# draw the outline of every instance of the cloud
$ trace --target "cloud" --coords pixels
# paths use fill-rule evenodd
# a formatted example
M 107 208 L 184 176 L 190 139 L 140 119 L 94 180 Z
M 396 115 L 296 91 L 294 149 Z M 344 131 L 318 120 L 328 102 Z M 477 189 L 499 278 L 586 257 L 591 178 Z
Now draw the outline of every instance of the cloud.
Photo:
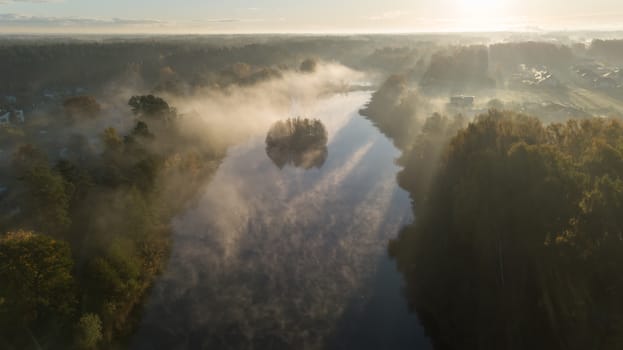
M 0 0 L 0 5 L 3 5 L 13 3 L 54 3 L 63 2 L 63 0 Z
M 238 18 L 215 18 L 213 19 L 208 19 L 195 21 L 192 23 L 199 23 L 197 24 L 206 23 L 230 23 L 241 22 L 242 20 Z
M 36 16 L 13 14 L 0 14 L 0 26 L 51 27 L 80 27 L 89 26 L 93 27 L 124 26 L 164 25 L 168 23 L 164 21 L 145 19 L 126 19 L 116 18 L 106 19 L 75 17 L 52 17 Z
M 236 22 L 234 23 L 247 22 L 262 22 L 267 21 L 266 19 L 262 18 L 225 18 L 221 19 L 208 19 L 196 21 L 198 23 L 229 23 Z
M 373 16 L 365 17 L 365 19 L 373 21 L 390 20 L 396 19 L 404 16 L 408 14 L 408 12 L 407 11 L 397 10 L 393 10 L 395 11 L 390 11 L 382 13 L 383 14 Z
M 108 18 L 68 17 L 38 16 L 26 15 L 10 13 L 0 13 L 0 27 L 9 28 L 7 27 L 47 28 L 129 28 L 173 28 L 178 27 L 189 28 L 207 26 L 214 24 L 218 24 L 258 22 L 262 22 L 266 19 L 258 18 L 209 18 L 200 20 L 182 21 L 151 19 Z

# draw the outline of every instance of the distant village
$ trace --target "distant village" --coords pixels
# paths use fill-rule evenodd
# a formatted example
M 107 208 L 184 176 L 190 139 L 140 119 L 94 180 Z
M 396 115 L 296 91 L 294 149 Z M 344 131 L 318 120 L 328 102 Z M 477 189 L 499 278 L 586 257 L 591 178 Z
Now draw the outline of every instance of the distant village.
M 598 89 L 623 89 L 623 71 L 621 67 L 615 66 L 609 66 L 596 62 L 590 62 L 572 66 L 571 69 L 575 76 L 582 85 L 586 87 Z M 565 86 L 547 66 L 530 67 L 524 64 L 519 66 L 517 73 L 513 74 L 509 82 L 509 87 L 536 87 L 557 88 Z
M 623 72 L 621 67 L 611 67 L 596 63 L 587 63 L 573 67 L 575 73 L 587 83 L 596 88 L 603 89 L 617 89 L 623 88 Z
M 0 106 L 0 126 L 12 124 L 23 124 L 25 121 L 25 115 L 24 110 L 17 107 L 17 97 L 8 95 L 2 97 L 3 102 Z
M 87 93 L 87 89 L 80 87 L 74 88 L 45 89 L 40 93 L 35 96 L 21 97 L 17 97 L 13 95 L 8 95 L 0 96 L 0 126 L 25 124 L 27 115 L 37 111 L 44 110 L 50 107 L 57 107 L 61 105 L 65 99 L 69 97 L 83 95 Z
M 561 83 L 557 77 L 545 66 L 529 67 L 522 63 L 519 67 L 517 72 L 512 75 L 508 83 L 509 87 L 517 88 L 528 87 L 537 87 L 556 88 L 561 87 Z
M 538 115 L 545 120 L 553 121 L 574 118 L 588 118 L 595 115 L 622 115 L 623 111 L 611 106 L 604 106 L 599 110 L 585 106 L 580 106 L 574 101 L 567 98 L 567 93 L 576 89 L 583 89 L 619 99 L 623 96 L 623 67 L 616 65 L 610 65 L 594 60 L 586 59 L 582 63 L 570 65 L 567 69 L 552 69 L 545 65 L 534 65 L 520 64 L 513 70 L 505 74 L 498 73 L 496 90 L 493 95 L 506 91 L 506 95 L 512 96 L 513 91 L 538 94 L 538 98 L 531 99 L 519 98 L 515 100 L 509 98 L 506 102 L 490 98 L 491 93 L 478 89 L 471 91 L 464 89 L 467 94 L 453 95 L 449 96 L 446 108 L 451 112 L 471 116 L 486 112 L 489 108 L 504 109 L 510 109 L 517 112 L 533 115 Z
M 32 97 L 28 96 L 23 98 L 11 95 L 0 95 L 0 131 L 4 131 L 0 136 L 0 169 L 9 167 L 12 154 L 12 149 L 9 138 L 10 135 L 23 135 L 25 130 L 33 127 L 32 121 L 32 117 L 39 112 L 60 107 L 68 97 L 77 96 L 84 94 L 88 91 L 83 88 L 65 88 L 61 89 L 47 89 L 36 96 Z M 7 179 L 0 176 L 0 200 L 9 194 L 10 185 Z M 40 129 L 38 123 L 34 131 L 39 138 L 43 138 L 48 134 L 48 130 L 44 128 Z M 59 155 L 62 159 L 64 153 L 69 151 L 64 147 L 60 149 Z M 50 139 L 51 143 L 59 143 L 59 148 L 62 143 L 57 140 Z M 4 170 L 0 175 L 7 173 Z M 55 153 L 56 150 L 49 149 Z

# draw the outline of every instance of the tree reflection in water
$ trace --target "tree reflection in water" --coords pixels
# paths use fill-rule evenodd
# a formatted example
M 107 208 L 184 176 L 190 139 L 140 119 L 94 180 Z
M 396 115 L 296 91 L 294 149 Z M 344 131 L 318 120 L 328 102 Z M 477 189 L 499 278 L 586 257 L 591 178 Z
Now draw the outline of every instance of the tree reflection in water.
M 280 169 L 289 164 L 303 169 L 320 168 L 323 166 L 328 155 L 327 143 L 328 139 L 328 134 L 325 127 L 320 120 L 296 117 L 274 123 L 267 134 L 266 141 L 266 152 L 268 156 Z

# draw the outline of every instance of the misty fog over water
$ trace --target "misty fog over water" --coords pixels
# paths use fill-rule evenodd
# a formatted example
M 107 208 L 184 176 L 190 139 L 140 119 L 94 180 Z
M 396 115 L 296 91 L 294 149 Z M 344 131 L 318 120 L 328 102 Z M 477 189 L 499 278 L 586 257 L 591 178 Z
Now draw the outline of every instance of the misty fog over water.
M 173 247 L 168 267 L 156 282 L 146 303 L 139 329 L 132 342 L 132 348 L 298 348 L 357 347 L 378 348 L 384 346 L 403 348 L 426 344 L 424 333 L 412 331 L 419 328 L 417 316 L 408 313 L 405 300 L 401 295 L 402 279 L 387 256 L 387 242 L 395 236 L 402 226 L 413 221 L 408 193 L 396 185 L 396 174 L 399 168 L 392 162 L 400 153 L 372 124 L 356 112 L 369 100 L 369 92 L 360 92 L 320 98 L 315 104 L 301 106 L 293 100 L 291 115 L 275 116 L 275 120 L 298 116 L 321 120 L 328 133 L 328 154 L 322 166 L 308 169 L 287 165 L 281 169 L 266 155 L 265 134 L 259 132 L 246 143 L 231 148 L 214 177 L 199 191 L 196 203 L 174 220 Z

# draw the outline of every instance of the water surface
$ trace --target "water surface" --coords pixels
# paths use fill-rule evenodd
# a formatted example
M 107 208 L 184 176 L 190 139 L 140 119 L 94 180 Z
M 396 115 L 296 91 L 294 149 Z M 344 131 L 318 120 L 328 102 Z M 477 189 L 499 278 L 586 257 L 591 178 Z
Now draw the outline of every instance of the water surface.
M 175 219 L 172 254 L 167 269 L 156 283 L 147 302 L 139 330 L 132 344 L 136 349 L 323 349 L 330 348 L 385 349 L 430 348 L 415 315 L 409 313 L 401 294 L 401 280 L 386 252 L 388 242 L 412 218 L 409 195 L 397 186 L 395 176 L 398 170 L 393 161 L 400 154 L 375 127 L 357 113 L 370 97 L 368 93 L 360 92 L 326 98 L 304 111 L 307 117 L 321 120 L 328 133 L 326 158 L 316 167 L 300 167 L 273 163 L 266 153 L 266 131 L 260 132 L 246 143 L 232 148 L 214 177 L 202 190 L 197 204 Z

